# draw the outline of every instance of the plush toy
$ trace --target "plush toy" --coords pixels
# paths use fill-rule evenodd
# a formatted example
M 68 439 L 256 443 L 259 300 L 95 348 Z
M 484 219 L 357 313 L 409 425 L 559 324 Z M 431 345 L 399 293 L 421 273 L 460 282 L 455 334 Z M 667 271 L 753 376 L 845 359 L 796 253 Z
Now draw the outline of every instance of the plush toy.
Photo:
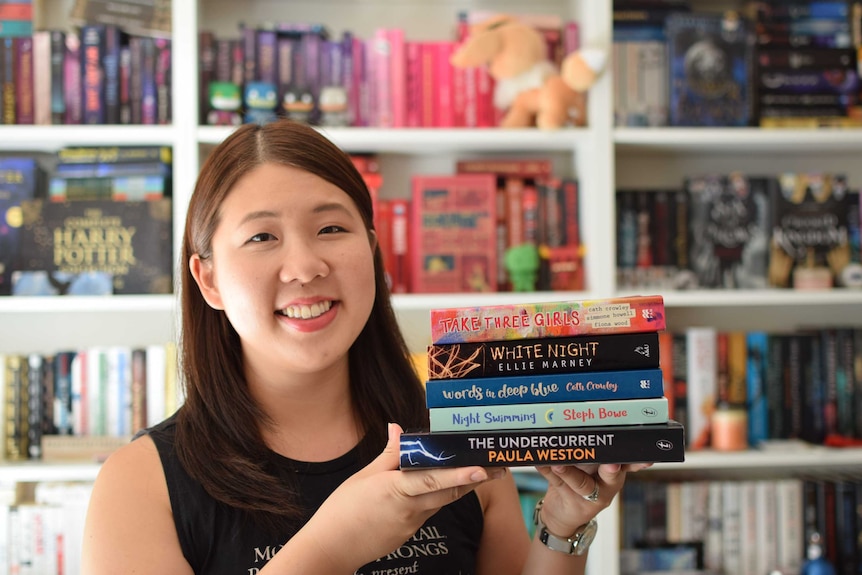
M 452 66 L 461 68 L 488 66 L 489 75 L 495 80 L 494 106 L 506 112 L 499 126 L 509 128 L 537 126 L 542 129 L 556 129 L 566 125 L 586 125 L 586 92 L 593 85 L 605 64 L 606 54 L 600 50 L 588 49 L 573 52 L 566 56 L 559 69 L 547 57 L 547 45 L 544 38 L 538 30 L 510 15 L 499 15 L 471 27 L 469 36 L 451 57 Z

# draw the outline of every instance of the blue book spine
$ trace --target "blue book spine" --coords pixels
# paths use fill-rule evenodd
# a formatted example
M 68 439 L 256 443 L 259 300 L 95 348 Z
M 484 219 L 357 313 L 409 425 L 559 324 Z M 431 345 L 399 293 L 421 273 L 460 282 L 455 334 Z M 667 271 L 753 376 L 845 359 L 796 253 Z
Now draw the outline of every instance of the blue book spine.
M 769 438 L 769 416 L 768 401 L 766 391 L 766 372 L 768 364 L 768 336 L 766 332 L 757 331 L 747 333 L 747 368 L 746 372 L 747 384 L 747 399 L 749 444 L 755 446 L 760 442 Z
M 575 402 L 498 405 L 475 407 L 434 408 L 429 410 L 431 432 L 490 430 L 569 428 L 667 423 L 669 418 L 667 397 L 656 398 Z
M 606 400 L 658 398 L 663 396 L 663 378 L 660 368 L 637 370 L 605 371 L 489 378 L 471 378 L 448 380 L 431 380 L 426 383 L 426 404 L 429 408 L 537 403 L 568 402 Z

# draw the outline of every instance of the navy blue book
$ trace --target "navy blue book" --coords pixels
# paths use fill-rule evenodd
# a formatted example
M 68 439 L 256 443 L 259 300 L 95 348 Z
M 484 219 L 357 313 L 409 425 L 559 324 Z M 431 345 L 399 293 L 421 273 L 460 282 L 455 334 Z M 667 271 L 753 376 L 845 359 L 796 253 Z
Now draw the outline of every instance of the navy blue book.
M 490 378 L 468 378 L 444 380 L 431 380 L 426 383 L 426 403 L 428 408 L 462 406 L 478 406 L 562 402 L 655 398 L 663 397 L 663 377 L 660 368 L 651 369 L 530 375 Z

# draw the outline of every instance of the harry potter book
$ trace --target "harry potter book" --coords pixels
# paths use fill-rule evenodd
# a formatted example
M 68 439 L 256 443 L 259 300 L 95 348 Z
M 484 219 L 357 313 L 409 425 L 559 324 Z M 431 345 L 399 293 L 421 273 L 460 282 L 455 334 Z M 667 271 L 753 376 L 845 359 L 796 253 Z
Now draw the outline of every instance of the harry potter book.
M 20 271 L 42 271 L 60 281 L 64 274 L 111 274 L 114 294 L 166 294 L 172 292 L 172 222 L 171 199 L 166 198 L 161 200 L 120 202 L 107 200 L 65 202 L 31 201 L 22 203 L 21 249 L 16 269 Z M 63 296 L 67 293 L 60 284 L 58 293 Z
M 503 431 L 413 432 L 402 433 L 400 440 L 400 465 L 402 470 L 479 465 L 487 467 L 504 466 L 568 465 L 585 463 L 684 462 L 685 429 L 677 422 L 672 420 L 662 424 L 618 426 L 604 426 L 584 428 Z
M 512 376 L 529 374 L 534 375 L 591 371 L 621 370 L 655 368 L 659 366 L 658 333 L 647 332 L 634 334 L 609 334 L 598 336 L 585 336 L 465 343 L 428 345 L 428 380 Z
M 660 331 L 666 328 L 666 320 L 663 298 L 659 295 L 651 295 L 589 300 L 483 306 L 478 307 L 431 309 L 431 336 L 432 344 L 485 341 L 611 333 L 630 333 Z

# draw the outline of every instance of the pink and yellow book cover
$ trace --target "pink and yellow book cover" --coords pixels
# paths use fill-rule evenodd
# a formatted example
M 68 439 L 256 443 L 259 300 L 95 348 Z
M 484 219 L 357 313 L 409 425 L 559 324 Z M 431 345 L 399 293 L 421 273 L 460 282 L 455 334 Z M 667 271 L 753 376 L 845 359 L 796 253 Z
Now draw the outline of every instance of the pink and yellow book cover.
M 599 299 L 454 308 L 431 309 L 431 335 L 433 344 L 487 341 L 613 333 L 629 333 L 661 331 L 667 326 L 663 298 L 660 294 Z

